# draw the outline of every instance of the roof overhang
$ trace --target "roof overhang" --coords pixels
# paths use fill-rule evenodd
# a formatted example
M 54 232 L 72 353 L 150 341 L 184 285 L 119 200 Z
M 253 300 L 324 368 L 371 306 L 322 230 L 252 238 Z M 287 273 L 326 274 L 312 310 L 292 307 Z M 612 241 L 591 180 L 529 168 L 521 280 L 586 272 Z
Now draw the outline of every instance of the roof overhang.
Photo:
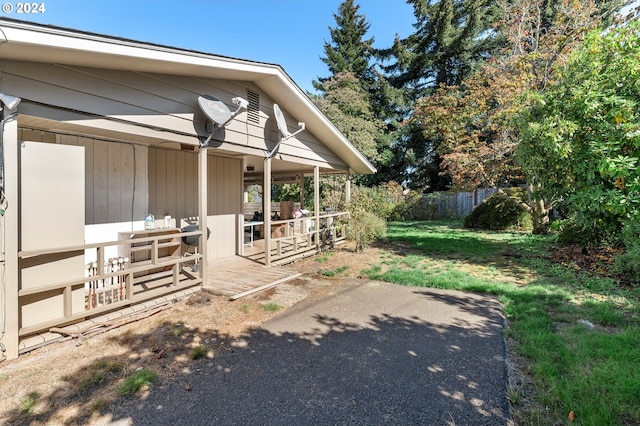
M 375 168 L 345 137 L 312 102 L 279 65 L 239 59 L 187 50 L 50 26 L 3 18 L 0 21 L 0 58 L 24 61 L 39 62 L 154 73 L 182 75 L 215 79 L 251 82 L 262 90 L 297 120 L 305 123 L 308 130 L 337 155 L 357 174 L 370 174 L 375 172 Z

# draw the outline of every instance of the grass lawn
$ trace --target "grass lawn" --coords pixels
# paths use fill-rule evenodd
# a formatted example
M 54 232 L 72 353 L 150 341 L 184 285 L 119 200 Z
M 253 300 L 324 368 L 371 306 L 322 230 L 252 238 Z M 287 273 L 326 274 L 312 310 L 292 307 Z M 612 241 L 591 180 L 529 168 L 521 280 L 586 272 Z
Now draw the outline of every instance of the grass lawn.
M 508 321 L 507 336 L 511 352 L 515 354 L 526 381 L 525 385 L 514 383 L 508 392 L 518 424 L 578 424 L 591 425 L 640 424 L 640 288 L 623 288 L 615 279 L 595 276 L 581 270 L 571 262 L 552 261 L 549 252 L 551 238 L 518 233 L 469 231 L 462 228 L 459 221 L 389 223 L 387 239 L 400 249 L 388 253 L 379 265 L 362 271 L 362 276 L 405 285 L 442 288 L 494 294 L 500 298 Z

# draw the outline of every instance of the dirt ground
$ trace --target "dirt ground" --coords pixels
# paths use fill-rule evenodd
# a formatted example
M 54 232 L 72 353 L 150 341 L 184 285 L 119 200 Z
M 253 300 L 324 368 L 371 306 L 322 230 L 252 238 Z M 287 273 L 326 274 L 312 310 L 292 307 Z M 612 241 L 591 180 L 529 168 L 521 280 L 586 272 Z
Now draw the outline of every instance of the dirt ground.
M 300 260 L 288 266 L 302 273 L 300 277 L 257 294 L 233 301 L 223 297 L 199 292 L 166 306 L 148 316 L 107 332 L 84 339 L 73 339 L 49 345 L 20 356 L 18 360 L 0 361 L 0 424 L 78 424 L 99 423 L 106 420 L 103 415 L 104 407 L 119 400 L 118 389 L 128 376 L 142 368 L 158 372 L 158 380 L 168 380 L 194 367 L 194 348 L 202 349 L 210 359 L 222 351 L 232 351 L 240 344 L 244 333 L 312 294 L 329 291 L 336 280 L 345 277 L 355 277 L 368 265 L 376 264 L 385 249 L 372 247 L 357 257 L 349 246 L 342 246 L 327 254 Z M 339 277 L 326 276 L 339 269 Z

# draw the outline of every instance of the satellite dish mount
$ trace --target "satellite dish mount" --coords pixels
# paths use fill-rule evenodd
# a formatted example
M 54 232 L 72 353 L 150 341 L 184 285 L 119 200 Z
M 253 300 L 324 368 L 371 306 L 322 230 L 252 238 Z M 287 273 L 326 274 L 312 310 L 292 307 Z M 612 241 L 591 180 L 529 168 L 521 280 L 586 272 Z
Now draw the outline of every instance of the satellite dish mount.
M 279 147 L 281 143 L 293 137 L 304 130 L 305 130 L 305 122 L 298 122 L 299 129 L 292 134 L 288 130 L 287 124 L 283 114 L 278 104 L 274 104 L 273 109 L 278 129 L 281 135 L 280 139 L 274 148 L 267 154 L 267 158 L 271 158 L 276 151 Z
M 207 118 L 206 129 L 209 134 L 205 141 L 200 141 L 200 148 L 205 148 L 209 146 L 209 143 L 215 133 L 227 124 L 239 113 L 241 109 L 246 109 L 248 106 L 248 101 L 240 97 L 233 98 L 232 101 L 238 108 L 232 113 L 227 106 L 223 102 L 212 96 L 206 95 L 202 95 L 198 97 L 198 102 L 201 109 Z

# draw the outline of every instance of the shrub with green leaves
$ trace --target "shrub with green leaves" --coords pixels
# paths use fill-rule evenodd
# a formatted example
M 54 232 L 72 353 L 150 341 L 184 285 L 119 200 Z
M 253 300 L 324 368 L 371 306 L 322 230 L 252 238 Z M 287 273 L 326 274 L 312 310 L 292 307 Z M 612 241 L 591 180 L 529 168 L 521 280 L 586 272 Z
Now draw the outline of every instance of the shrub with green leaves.
M 365 247 L 375 240 L 384 237 L 386 230 L 386 222 L 382 219 L 374 214 L 366 211 L 359 210 L 351 213 L 351 221 L 347 229 L 347 238 L 356 242 L 356 253 L 362 253 Z
M 515 197 L 524 203 L 527 203 L 527 191 L 521 188 L 509 188 L 504 191 L 510 196 L 508 198 L 500 194 L 495 194 L 489 197 L 476 207 L 464 220 L 464 227 L 469 228 L 496 230 L 521 229 L 532 229 L 532 223 L 531 214 L 514 200 Z
M 625 248 L 625 252 L 615 257 L 613 268 L 616 273 L 622 275 L 635 284 L 640 285 L 640 215 L 636 215 L 624 226 L 621 234 L 621 238 Z
M 348 209 L 350 216 L 349 222 L 346 228 L 346 237 L 355 242 L 357 253 L 361 253 L 365 247 L 378 238 L 384 237 L 386 230 L 386 220 L 392 212 L 394 203 L 387 190 L 382 187 L 371 188 L 359 187 L 354 190 Z
M 518 144 L 518 157 L 529 176 L 535 176 L 540 183 L 539 191 L 548 198 L 563 199 L 564 205 L 581 229 L 595 228 L 595 237 L 605 242 L 615 240 L 625 223 L 640 211 L 640 107 L 640 91 L 637 86 L 640 73 L 640 23 L 635 21 L 623 26 L 611 29 L 604 33 L 599 29 L 587 35 L 582 46 L 574 51 L 563 68 L 558 71 L 559 80 L 542 94 L 532 95 L 528 107 L 523 109 L 520 115 L 522 142 Z

